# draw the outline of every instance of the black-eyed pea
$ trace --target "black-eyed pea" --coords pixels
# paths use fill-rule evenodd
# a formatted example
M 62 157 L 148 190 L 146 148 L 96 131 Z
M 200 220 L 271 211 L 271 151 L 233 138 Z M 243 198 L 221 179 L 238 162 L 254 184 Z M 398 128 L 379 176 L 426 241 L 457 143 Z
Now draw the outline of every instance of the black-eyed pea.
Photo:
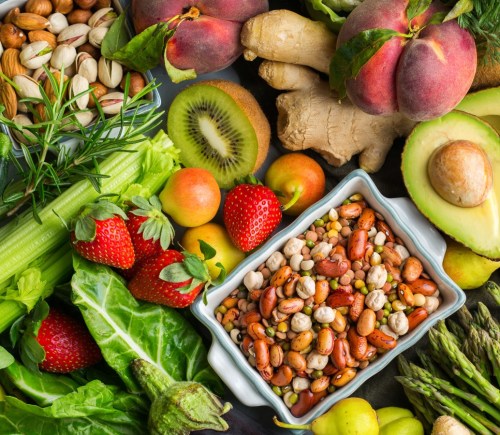
M 414 300 L 414 296 L 410 286 L 407 285 L 403 283 L 398 283 L 397 291 L 399 299 L 400 299 L 402 303 L 406 305 L 408 307 L 413 307 L 415 303 Z
M 283 364 L 284 357 L 284 353 L 282 347 L 276 343 L 271 346 L 269 350 L 270 358 L 270 363 L 272 366 L 277 368 Z
M 363 336 L 367 336 L 373 332 L 375 328 L 376 322 L 376 314 L 371 308 L 366 308 L 361 314 L 356 325 L 356 329 L 359 335 Z
M 330 384 L 330 377 L 328 376 L 321 376 L 320 378 L 316 379 L 311 383 L 310 388 L 313 393 L 318 393 L 327 389 Z
M 238 345 L 241 343 L 243 337 L 239 329 L 235 328 L 230 331 L 230 336 L 233 342 Z
M 286 360 L 291 367 L 297 371 L 302 371 L 306 370 L 307 366 L 307 362 L 305 357 L 299 352 L 295 351 L 289 351 L 286 355 Z
M 346 367 L 331 377 L 331 384 L 336 387 L 340 387 L 344 386 L 351 381 L 355 377 L 357 372 L 356 368 L 348 367 Z
M 272 286 L 283 286 L 287 280 L 292 274 L 293 272 L 291 267 L 289 266 L 282 266 L 276 271 L 272 277 L 270 282 Z
M 292 350 L 300 352 L 307 348 L 311 344 L 314 337 L 312 331 L 310 330 L 306 330 L 308 331 L 303 331 L 296 335 L 291 342 L 290 346 Z

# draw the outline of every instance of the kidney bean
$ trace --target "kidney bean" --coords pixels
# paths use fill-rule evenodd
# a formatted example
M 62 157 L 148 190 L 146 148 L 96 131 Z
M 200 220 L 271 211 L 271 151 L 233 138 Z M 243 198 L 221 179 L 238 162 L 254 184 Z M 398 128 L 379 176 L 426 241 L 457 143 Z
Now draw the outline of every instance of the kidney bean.
M 260 298 L 259 303 L 259 309 L 261 314 L 264 319 L 270 319 L 272 315 L 272 312 L 276 306 L 278 302 L 278 297 L 276 293 L 276 287 L 270 286 L 265 289 Z
M 349 260 L 353 261 L 358 260 L 362 260 L 364 257 L 368 242 L 368 231 L 360 229 L 355 229 L 350 235 L 348 239 L 347 249 L 347 253 Z
M 355 294 L 354 292 L 354 300 L 352 305 L 350 306 L 349 311 L 349 317 L 352 322 L 357 322 L 364 308 L 365 295 L 360 292 L 356 292 Z
M 265 369 L 270 363 L 270 356 L 268 344 L 264 340 L 258 339 L 253 342 L 256 366 L 259 371 Z
M 314 405 L 314 399 L 315 399 L 314 395 L 310 389 L 304 389 L 299 394 L 299 398 L 296 404 L 290 408 L 292 415 L 296 417 L 300 417 L 304 415 L 311 410 Z
M 270 364 L 274 367 L 276 368 L 282 365 L 283 363 L 284 358 L 284 354 L 283 350 L 281 346 L 275 343 L 275 344 L 271 345 L 270 349 L 269 350 Z
M 367 337 L 368 342 L 377 348 L 386 349 L 392 349 L 397 346 L 397 341 L 392 337 L 384 333 L 378 329 L 376 329 L 371 333 Z
M 364 208 L 358 220 L 357 224 L 359 229 L 360 229 L 368 231 L 374 226 L 375 222 L 376 219 L 374 210 L 368 207 Z
M 437 291 L 437 286 L 435 282 L 429 279 L 421 278 L 415 280 L 409 284 L 414 294 L 415 293 L 422 294 L 425 296 L 431 296 Z
M 297 297 L 293 298 L 285 299 L 279 302 L 277 307 L 279 311 L 285 314 L 293 314 L 298 312 L 302 310 L 304 306 L 304 300 L 300 298 Z
M 289 351 L 286 355 L 286 359 L 289 365 L 294 369 L 298 371 L 301 371 L 306 370 L 307 366 L 307 362 L 305 357 L 300 353 L 296 351 Z
M 326 258 L 317 262 L 316 262 L 315 266 L 316 272 L 320 275 L 331 278 L 341 277 L 343 275 L 349 270 L 349 263 L 346 261 L 333 261 L 330 259 Z
M 294 295 L 299 278 L 300 279 L 301 275 L 297 273 L 294 272 L 287 280 L 283 286 L 284 295 L 288 297 L 290 297 Z
M 292 382 L 293 374 L 292 368 L 284 363 L 278 368 L 273 376 L 270 381 L 273 385 L 281 387 L 288 385 Z
M 314 337 L 313 338 L 313 334 L 311 330 L 306 330 L 308 331 L 303 331 L 296 335 L 292 340 L 290 346 L 292 350 L 300 352 L 307 348 L 312 342 Z
M 406 282 L 410 282 L 414 281 L 419 278 L 423 271 L 423 266 L 420 260 L 415 257 L 410 256 L 405 262 L 402 269 L 401 276 Z
M 317 280 L 315 286 L 315 294 L 313 299 L 315 304 L 320 304 L 324 302 L 328 296 L 330 291 L 330 286 L 328 281 L 326 280 Z
M 423 307 L 419 307 L 409 314 L 408 317 L 409 331 L 411 331 L 414 329 L 423 321 L 428 317 L 428 312 Z
M 347 366 L 347 357 L 346 359 L 347 350 L 345 344 L 345 339 L 341 338 L 337 338 L 334 342 L 334 346 L 333 351 L 331 355 L 331 360 L 337 369 L 341 370 Z
M 271 285 L 276 286 L 280 286 L 284 285 L 287 279 L 291 276 L 293 272 L 290 266 L 283 266 L 275 272 L 271 279 Z
M 402 259 L 398 252 L 393 248 L 390 247 L 386 244 L 383 248 L 382 253 L 381 251 L 380 255 L 383 260 L 389 260 L 392 265 L 397 267 L 401 265 L 402 263 Z
M 324 367 L 323 372 L 325 375 L 330 376 L 338 372 L 338 368 L 337 368 L 330 362 Z
M 354 301 L 354 295 L 346 292 L 342 292 L 337 290 L 329 296 L 326 301 L 326 304 L 332 308 L 335 308 L 352 305 Z
M 413 307 L 415 303 L 414 298 L 413 292 L 409 286 L 403 283 L 398 283 L 398 291 L 397 289 L 398 296 L 402 303 L 408 307 Z
M 355 328 L 350 328 L 347 334 L 347 341 L 349 342 L 351 355 L 358 360 L 362 360 L 367 352 L 368 346 L 368 342 L 366 337 L 362 336 L 357 333 Z
M 271 337 L 267 336 L 266 331 L 265 333 L 265 328 L 261 323 L 255 322 L 248 325 L 247 330 L 248 334 L 255 340 L 262 340 L 266 342 L 266 344 L 270 345 L 274 344 L 274 339 Z
M 318 393 L 327 389 L 330 384 L 330 377 L 328 376 L 321 376 L 321 377 L 315 380 L 311 383 L 310 388 L 313 393 Z
M 329 355 L 333 352 L 335 337 L 333 330 L 329 328 L 323 328 L 318 332 L 316 344 L 316 349 L 320 354 L 325 355 Z
M 375 329 L 376 319 L 376 315 L 374 311 L 369 308 L 365 308 L 362 312 L 359 317 L 356 325 L 356 329 L 359 335 L 363 336 L 367 336 L 372 333 Z
M 376 229 L 381 232 L 385 234 L 387 243 L 388 242 L 394 242 L 395 238 L 393 233 L 391 229 L 386 222 L 381 220 L 377 220 L 375 224 Z
M 353 379 L 356 375 L 357 371 L 355 368 L 347 367 L 338 372 L 338 373 L 332 376 L 331 384 L 336 387 L 341 387 L 345 385 Z
M 362 204 L 358 202 L 351 202 L 353 203 L 343 205 L 339 207 L 337 209 L 339 217 L 346 219 L 354 219 L 360 216 L 363 210 Z

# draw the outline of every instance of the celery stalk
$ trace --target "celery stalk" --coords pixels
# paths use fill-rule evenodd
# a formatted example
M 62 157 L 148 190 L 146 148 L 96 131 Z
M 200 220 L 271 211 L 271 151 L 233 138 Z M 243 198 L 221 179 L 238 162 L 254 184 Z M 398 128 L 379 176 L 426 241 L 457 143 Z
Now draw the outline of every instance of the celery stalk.
M 101 193 L 97 192 L 87 180 L 82 180 L 71 187 L 38 212 L 43 224 L 39 224 L 32 218 L 28 219 L 22 218 L 10 228 L 8 234 L 1 233 L 0 244 L 0 284 L 14 275 L 26 269 L 30 263 L 45 253 L 58 247 L 68 239 L 68 232 L 61 218 L 67 222 L 76 216 L 81 207 L 87 203 L 95 201 L 100 194 L 111 193 L 120 194 L 129 187 L 132 183 L 137 182 L 151 195 L 163 185 L 171 173 L 177 168 L 178 152 L 165 134 L 161 131 L 154 139 L 127 145 L 122 152 L 116 152 L 100 163 L 100 172 L 109 176 L 103 179 L 101 183 Z

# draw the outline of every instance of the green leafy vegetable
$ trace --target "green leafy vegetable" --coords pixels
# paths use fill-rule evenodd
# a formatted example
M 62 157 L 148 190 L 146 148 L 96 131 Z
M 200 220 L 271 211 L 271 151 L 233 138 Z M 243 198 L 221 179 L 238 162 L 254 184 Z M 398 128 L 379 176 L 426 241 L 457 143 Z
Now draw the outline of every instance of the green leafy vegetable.
M 134 359 L 141 358 L 155 365 L 175 381 L 187 380 L 203 383 L 214 391 L 221 392 L 221 383 L 206 361 L 206 350 L 200 337 L 180 313 L 167 307 L 137 301 L 129 292 L 122 279 L 109 268 L 89 262 L 75 256 L 74 261 L 75 273 L 72 280 L 73 302 L 81 311 L 89 330 L 100 347 L 106 362 L 118 373 L 129 390 L 138 393 L 141 389 L 131 371 L 130 364 Z
M 369 29 L 361 32 L 339 47 L 332 59 L 330 65 L 330 87 L 337 91 L 339 97 L 343 99 L 346 95 L 345 82 L 347 79 L 356 77 L 363 65 L 388 41 L 394 37 L 399 36 L 405 37 L 405 35 L 390 29 Z

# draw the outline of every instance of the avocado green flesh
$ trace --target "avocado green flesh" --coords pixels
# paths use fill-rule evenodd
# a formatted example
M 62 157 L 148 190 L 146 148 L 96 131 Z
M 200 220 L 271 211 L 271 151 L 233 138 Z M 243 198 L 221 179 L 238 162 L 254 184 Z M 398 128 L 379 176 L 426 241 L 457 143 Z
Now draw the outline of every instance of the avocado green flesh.
M 402 156 L 402 171 L 405 184 L 409 194 L 419 210 L 438 228 L 476 253 L 492 259 L 500 259 L 500 140 L 498 134 L 492 127 L 475 116 L 458 111 L 454 111 L 442 117 L 418 124 L 407 139 Z M 453 140 L 469 140 L 482 147 L 487 154 L 493 170 L 493 185 L 485 201 L 476 207 L 466 208 L 456 206 L 446 201 L 435 191 L 430 182 L 427 170 L 429 158 L 439 146 Z
M 485 120 L 498 131 L 500 131 L 500 87 L 495 87 L 468 94 L 464 98 L 455 109 L 459 110 L 478 116 Z

